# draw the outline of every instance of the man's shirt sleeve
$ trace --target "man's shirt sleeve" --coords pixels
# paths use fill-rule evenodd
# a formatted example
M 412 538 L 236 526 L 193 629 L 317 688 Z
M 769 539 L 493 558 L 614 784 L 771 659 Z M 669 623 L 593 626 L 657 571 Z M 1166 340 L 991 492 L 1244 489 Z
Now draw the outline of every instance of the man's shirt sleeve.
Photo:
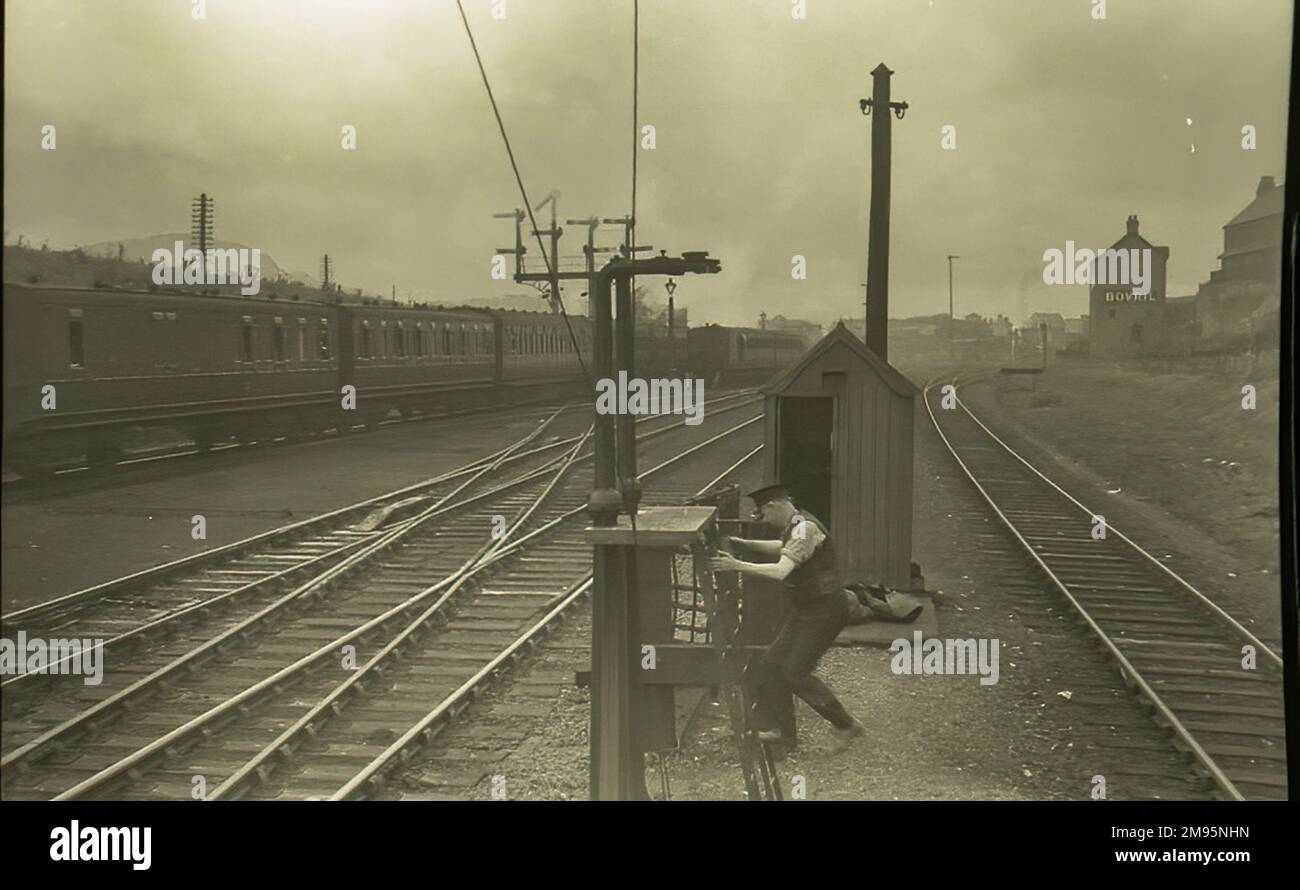
M 815 523 L 809 522 L 801 517 L 792 524 L 790 538 L 782 547 L 781 555 L 788 557 L 794 562 L 796 566 L 801 565 L 811 558 L 817 547 L 825 540 L 825 536 Z

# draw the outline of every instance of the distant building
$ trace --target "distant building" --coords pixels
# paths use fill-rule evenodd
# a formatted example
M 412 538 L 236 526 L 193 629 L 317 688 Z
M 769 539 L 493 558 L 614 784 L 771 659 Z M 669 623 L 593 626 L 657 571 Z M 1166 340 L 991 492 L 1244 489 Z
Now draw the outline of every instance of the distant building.
M 1150 250 L 1149 291 L 1145 294 L 1135 292 L 1134 285 L 1117 283 L 1095 284 L 1090 287 L 1089 342 L 1091 353 L 1095 356 L 1143 355 L 1164 344 L 1163 313 L 1165 303 L 1166 271 L 1170 248 L 1155 245 L 1139 234 L 1139 223 L 1135 214 L 1127 218 L 1125 235 L 1108 248 L 1115 251 Z M 1137 278 L 1130 269 L 1130 279 Z
M 1087 338 L 1089 330 L 1089 315 L 1076 316 L 1078 317 L 1068 317 L 1064 319 L 1064 333 L 1071 336 L 1075 336 Z
M 1031 329 L 1038 330 L 1045 323 L 1050 333 L 1065 333 L 1067 329 L 1067 321 L 1061 313 L 1047 313 L 1035 312 L 1029 318 L 1028 325 Z
M 678 340 L 686 340 L 689 323 L 689 308 L 684 306 L 675 306 L 670 320 L 667 304 L 659 308 L 647 307 L 645 316 L 637 317 L 638 332 L 643 336 L 652 339 L 668 339 L 671 327 L 673 337 Z
M 1209 281 L 1202 284 L 1195 295 L 1196 317 L 1202 336 L 1240 334 L 1276 329 L 1280 307 L 1284 188 L 1270 176 L 1262 176 L 1257 186 L 1255 198 L 1224 226 L 1224 249 L 1219 256 L 1220 268 L 1212 272 Z
M 891 319 L 889 331 L 891 341 L 897 338 L 933 338 L 938 332 L 941 324 L 946 328 L 948 320 L 946 314 L 942 316 L 931 316 L 913 317 L 902 319 Z
M 778 315 L 765 321 L 765 329 L 793 334 L 799 337 L 803 343 L 805 348 L 810 348 L 822 339 L 823 333 L 821 326 L 810 321 Z

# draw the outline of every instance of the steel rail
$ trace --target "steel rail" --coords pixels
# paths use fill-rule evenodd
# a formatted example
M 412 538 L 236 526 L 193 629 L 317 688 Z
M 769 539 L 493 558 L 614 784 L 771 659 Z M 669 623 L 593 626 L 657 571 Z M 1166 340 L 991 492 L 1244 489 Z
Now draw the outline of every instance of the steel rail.
M 291 677 L 325 656 L 337 652 L 340 646 L 363 635 L 366 631 L 380 627 L 390 618 L 396 617 L 403 609 L 399 606 L 327 644 L 205 712 L 58 795 L 55 800 L 76 799 L 126 773 L 136 770 L 152 757 L 173 747 L 196 731 L 202 731 L 216 720 L 236 708 L 242 708 L 269 689 L 274 690 Z M 466 571 L 478 561 L 491 542 L 482 547 L 456 570 L 430 589 L 458 586 Z M 349 688 L 362 680 L 374 665 L 374 658 L 346 683 Z M 410 625 L 417 628 L 427 620 L 427 614 Z M 571 459 L 563 463 L 562 471 L 571 464 Z M 390 646 L 380 651 L 385 654 L 393 650 Z M 577 445 L 571 453 L 576 454 Z
M 39 752 L 57 740 L 88 723 L 111 708 L 125 703 L 182 669 L 194 666 L 202 656 L 214 653 L 233 638 L 245 636 L 250 629 L 297 600 L 320 594 L 328 586 L 375 554 L 384 551 L 422 523 L 444 513 L 458 510 L 494 493 L 495 489 L 447 507 L 445 503 L 477 479 L 498 467 L 513 450 L 525 445 L 542 432 L 551 419 L 559 415 L 558 411 L 527 436 L 510 446 L 491 464 L 487 465 L 428 509 L 367 541 L 361 549 L 264 607 L 253 615 L 77 715 L 52 728 L 0 759 L 0 770 L 10 767 Z M 522 483 L 517 481 L 502 487 L 512 487 Z
M 368 540 L 367 549 L 274 601 L 244 621 L 177 658 L 99 703 L 53 727 L 0 760 L 0 770 L 10 767 L 34 755 L 80 727 L 90 724 L 108 710 L 126 703 L 165 680 L 183 668 L 191 669 L 203 657 L 217 652 L 235 637 L 245 637 L 251 628 L 292 603 L 307 596 L 318 596 L 325 590 L 325 584 L 392 542 L 387 538 L 381 541 Z M 519 478 L 439 511 L 438 515 L 463 508 L 529 482 L 546 472 L 545 465 Z M 640 440 L 655 438 L 685 425 L 684 420 L 641 435 Z M 415 596 L 396 608 L 402 610 L 413 608 L 419 598 L 430 593 L 432 589 Z M 751 400 L 713 412 L 722 413 L 744 407 L 757 400 Z M 422 518 L 418 516 L 404 521 L 408 523 Z M 592 457 L 590 453 L 581 458 L 584 462 Z
M 224 545 L 114 579 L 0 616 L 0 625 L 6 626 L 63 615 L 67 609 L 97 598 L 160 580 L 171 574 L 221 560 L 254 547 L 311 530 L 347 516 L 470 474 L 504 454 L 508 447 L 437 476 L 315 516 L 282 526 Z M 572 436 L 509 456 L 510 463 L 573 444 L 580 436 Z M 706 404 L 710 405 L 750 396 L 753 390 L 742 390 L 717 397 Z M 715 413 L 731 411 L 746 406 L 748 401 L 713 409 Z M 670 415 L 657 415 L 638 419 L 639 423 L 654 421 Z M 274 579 L 265 578 L 249 584 L 271 583 Z M 224 601 L 224 594 L 213 601 Z M 250 591 L 240 588 L 241 595 Z
M 1149 562 L 1164 573 L 1177 584 L 1195 597 L 1199 602 L 1233 630 L 1245 638 L 1279 668 L 1283 665 L 1282 657 L 1223 609 L 1195 587 L 1114 526 L 1108 521 L 1105 526 L 1108 535 L 1113 533 Z M 983 431 L 1009 454 L 1037 476 L 1041 480 L 1085 513 L 1092 517 L 1099 515 L 1087 507 L 1045 475 L 1036 467 L 1013 449 L 972 413 L 964 401 L 957 395 L 957 403 L 962 409 Z
M 1120 664 L 1121 669 L 1160 714 L 1169 727 L 1207 771 L 1217 786 L 1232 799 L 1241 801 L 1246 799 L 1209 753 L 1205 751 L 1188 729 L 1084 607 L 1023 536 L 1018 528 L 1002 510 L 963 460 L 939 424 L 928 395 L 935 385 L 932 381 L 923 388 L 923 400 L 933 426 L 959 467 L 1001 521 L 1076 611 L 1114 659 Z
M 54 799 L 74 799 L 136 768 L 159 753 L 173 747 L 182 739 L 235 708 L 245 709 L 249 701 L 281 684 L 283 680 L 337 651 L 339 647 L 385 624 L 398 615 L 411 609 L 454 582 L 454 577 L 450 576 L 373 618 L 212 708 L 60 794 Z M 65 734 L 145 685 L 157 682 L 163 672 L 172 673 L 180 666 L 174 662 L 52 730 L 10 754 L 0 765 L 4 767 L 50 744 L 53 739 Z M 492 565 L 539 532 L 532 532 L 484 559 L 476 570 Z M 685 425 L 683 420 L 637 437 L 642 440 L 658 437 Z M 205 652 L 239 632 L 240 628 L 234 628 L 219 637 L 199 648 Z M 536 477 L 535 472 L 475 498 L 480 499 Z M 195 650 L 177 661 L 191 661 L 199 650 Z M 267 609 L 245 622 L 259 621 Z M 722 410 L 729 411 L 757 401 L 751 401 Z M 742 426 L 757 422 L 761 415 L 744 422 Z M 589 453 L 577 459 L 584 462 L 592 458 Z
M 411 528 L 428 519 L 473 503 L 473 499 L 446 508 L 449 501 L 488 473 L 500 467 L 511 455 L 537 438 L 565 408 L 561 407 L 518 441 L 478 463 L 467 479 L 420 513 L 387 527 L 376 530 L 373 534 L 345 543 L 334 549 L 302 563 L 163 616 L 104 641 L 101 646 L 105 652 L 112 643 L 115 648 L 147 631 L 155 631 L 180 619 L 204 612 L 236 595 L 245 596 L 264 586 L 270 586 L 288 576 L 299 574 L 306 568 L 342 555 L 344 559 L 340 565 L 350 565 L 351 561 L 369 555 L 371 547 L 385 548 Z M 0 689 L 13 687 L 33 678 L 42 678 L 59 673 L 53 669 L 73 659 L 73 654 L 43 666 L 42 671 L 17 674 L 0 683 Z M 336 567 L 331 567 L 307 582 L 308 585 L 328 581 Z M 361 553 L 346 557 L 348 551 L 362 548 Z M 299 586 L 294 593 L 298 595 L 309 591 Z
M 571 469 L 579 452 L 592 433 L 590 428 L 586 437 L 568 453 L 568 457 L 545 487 L 528 506 L 521 510 L 499 540 L 487 542 L 444 582 L 451 581 L 441 595 L 363 665 L 327 694 L 315 705 L 211 792 L 204 800 L 218 800 L 230 795 L 254 774 L 265 781 L 270 772 L 265 763 L 304 733 L 314 733 L 317 728 L 316 721 L 329 716 L 326 712 L 337 707 L 345 695 L 398 652 L 399 648 L 419 630 L 428 627 L 429 623 L 442 608 L 475 574 L 475 568 L 503 546 L 551 493 L 556 485 Z
M 388 500 L 412 494 L 423 489 L 449 481 L 470 473 L 503 454 L 508 447 L 429 479 L 321 514 L 263 532 L 223 545 L 142 570 L 63 595 L 54 599 L 0 615 L 0 625 L 11 625 L 32 620 L 45 615 L 61 613 L 64 608 L 98 596 L 114 593 L 126 588 L 233 554 L 281 537 L 285 537 L 374 506 Z
M 446 721 L 460 712 L 479 685 L 498 671 L 504 662 L 514 657 L 523 646 L 529 645 L 590 588 L 592 581 L 591 571 L 574 582 L 567 594 L 563 594 L 547 614 L 490 660 L 487 664 L 446 697 L 425 716 L 411 727 L 332 795 L 331 800 L 347 799 L 379 778 L 385 769 L 417 738 L 431 739 Z M 638 475 L 639 482 L 762 420 L 764 415 L 758 415 L 685 450 Z M 515 547 L 521 546 L 527 539 L 585 511 L 585 505 L 560 516 L 516 542 Z M 744 458 L 752 456 L 757 449 Z
M 764 449 L 764 445 L 760 444 L 726 469 L 697 491 L 695 496 L 699 497 L 707 493 L 713 488 L 750 460 L 756 456 Z

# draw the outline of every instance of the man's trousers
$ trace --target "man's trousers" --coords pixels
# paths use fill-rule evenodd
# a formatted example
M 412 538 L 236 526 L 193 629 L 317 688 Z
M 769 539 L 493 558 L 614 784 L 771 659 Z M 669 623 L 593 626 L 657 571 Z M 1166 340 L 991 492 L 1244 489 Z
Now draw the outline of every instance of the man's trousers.
M 849 610 L 847 598 L 839 590 L 804 606 L 790 609 L 779 632 L 758 663 L 758 689 L 753 718 L 753 729 L 758 730 L 779 729 L 788 741 L 794 742 L 797 738 L 793 709 L 788 706 L 792 692 L 839 729 L 845 729 L 852 725 L 852 718 L 830 689 L 814 673 L 818 663 L 845 626 Z

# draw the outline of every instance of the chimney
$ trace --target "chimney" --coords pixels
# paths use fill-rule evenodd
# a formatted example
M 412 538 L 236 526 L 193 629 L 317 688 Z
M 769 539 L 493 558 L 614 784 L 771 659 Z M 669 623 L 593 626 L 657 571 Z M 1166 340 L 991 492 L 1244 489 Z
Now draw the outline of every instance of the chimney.
M 1261 197 L 1267 192 L 1271 191 L 1276 188 L 1274 176 L 1261 176 L 1256 193 L 1257 198 Z
M 1130 236 L 1134 236 L 1138 235 L 1138 219 L 1136 215 L 1129 215 L 1126 224 L 1126 234 Z

